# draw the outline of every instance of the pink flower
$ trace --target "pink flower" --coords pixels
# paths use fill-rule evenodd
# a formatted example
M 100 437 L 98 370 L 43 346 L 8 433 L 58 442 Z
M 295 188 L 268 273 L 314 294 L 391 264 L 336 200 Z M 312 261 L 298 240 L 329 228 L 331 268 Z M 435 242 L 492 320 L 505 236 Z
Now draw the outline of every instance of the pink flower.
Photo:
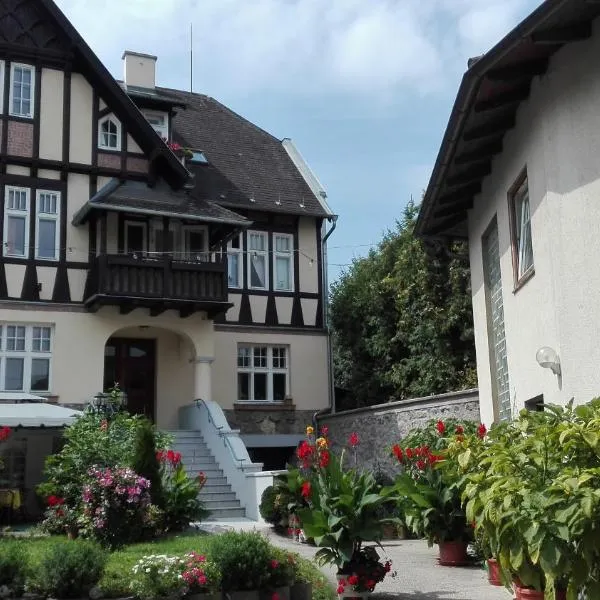
M 277 560 L 273 559 L 272 561 L 271 559 L 271 568 L 273 569 L 277 569 L 279 565 L 279 562 Z

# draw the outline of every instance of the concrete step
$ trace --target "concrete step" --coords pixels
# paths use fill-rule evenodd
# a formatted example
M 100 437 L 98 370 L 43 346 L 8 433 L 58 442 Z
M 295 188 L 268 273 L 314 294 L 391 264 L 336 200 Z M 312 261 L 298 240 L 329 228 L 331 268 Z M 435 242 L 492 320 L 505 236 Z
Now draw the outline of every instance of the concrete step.
M 214 457 L 209 451 L 205 450 L 199 450 L 185 451 L 178 450 L 181 454 L 183 459 L 187 462 L 197 462 L 205 459 L 210 461 L 214 461 Z
M 205 458 L 194 460 L 190 460 L 189 458 L 183 462 L 184 468 L 188 471 L 193 471 L 195 472 L 219 468 L 215 460 L 212 458 L 203 457 Z M 185 457 L 183 457 L 182 460 L 183 461 Z
M 205 503 L 212 502 L 217 502 L 226 503 L 227 505 L 231 505 L 236 502 L 238 502 L 235 493 L 231 491 L 226 491 L 214 493 L 205 493 L 203 488 L 197 497 Z
M 212 511 L 207 520 L 207 521 L 211 521 L 228 518 L 241 518 L 245 517 L 245 509 L 238 507 L 221 507 Z
M 215 467 L 208 469 L 202 469 L 192 470 L 186 469 L 186 474 L 191 478 L 198 477 L 200 473 L 204 474 L 208 482 L 212 482 L 216 479 L 223 479 L 226 483 L 226 479 L 223 474 L 223 471 Z
M 204 493 L 210 494 L 225 493 L 231 491 L 231 487 L 228 482 L 222 483 L 215 483 L 215 478 L 211 478 L 213 479 L 208 480 L 201 490 L 201 494 Z
M 241 508 L 240 502 L 238 500 L 228 501 L 228 502 L 217 500 L 208 500 L 201 499 L 203 503 L 206 508 L 212 511 L 213 509 L 217 510 L 223 507 L 232 508 Z
M 210 487 L 215 485 L 220 486 L 229 486 L 229 484 L 227 480 L 224 476 L 216 476 L 212 477 L 208 477 L 207 482 L 204 488 L 202 489 L 206 489 L 206 487 Z

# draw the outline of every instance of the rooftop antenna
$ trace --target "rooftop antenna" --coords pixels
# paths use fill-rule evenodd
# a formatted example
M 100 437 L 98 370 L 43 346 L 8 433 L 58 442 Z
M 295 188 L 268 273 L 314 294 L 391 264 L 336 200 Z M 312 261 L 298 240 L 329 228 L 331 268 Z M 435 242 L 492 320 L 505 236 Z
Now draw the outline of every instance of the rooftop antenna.
M 193 93 L 193 23 L 190 23 L 190 93 Z

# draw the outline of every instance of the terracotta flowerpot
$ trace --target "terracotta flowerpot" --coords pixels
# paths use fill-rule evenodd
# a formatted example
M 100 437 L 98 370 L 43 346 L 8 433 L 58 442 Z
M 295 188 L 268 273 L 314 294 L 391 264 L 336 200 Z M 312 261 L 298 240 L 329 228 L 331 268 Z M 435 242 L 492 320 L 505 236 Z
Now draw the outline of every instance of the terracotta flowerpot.
M 516 600 L 544 600 L 544 592 L 540 591 L 530 588 L 522 586 L 517 582 L 515 582 L 514 587 L 516 598 Z M 555 600 L 566 600 L 566 591 L 562 590 L 558 590 L 555 594 Z
M 488 580 L 491 585 L 499 586 L 503 585 L 501 580 L 500 569 L 498 562 L 492 558 L 487 560 L 488 572 Z
M 290 600 L 312 600 L 312 584 L 304 582 L 296 582 L 290 589 Z
M 216 592 L 212 593 L 195 593 L 185 595 L 186 600 L 221 600 L 222 596 L 221 592 Z
M 463 566 L 469 564 L 469 561 L 467 553 L 467 543 L 462 541 L 446 541 L 439 543 L 439 564 L 443 566 Z
M 260 595 L 260 600 L 272 600 L 276 593 L 277 600 L 290 600 L 290 589 L 287 585 L 273 590 L 261 590 Z
M 260 600 L 260 595 L 258 590 L 253 591 L 231 591 L 223 594 L 226 600 Z

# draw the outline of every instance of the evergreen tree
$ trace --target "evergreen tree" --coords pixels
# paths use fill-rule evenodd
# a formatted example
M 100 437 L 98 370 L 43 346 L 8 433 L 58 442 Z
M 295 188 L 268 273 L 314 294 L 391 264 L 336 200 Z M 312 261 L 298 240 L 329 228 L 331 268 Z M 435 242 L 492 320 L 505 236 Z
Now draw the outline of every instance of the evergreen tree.
M 152 423 L 147 419 L 143 419 L 138 427 L 136 439 L 132 469 L 138 474 L 149 480 L 151 485 L 150 492 L 152 503 L 161 508 L 164 503 L 164 495 L 160 470 L 160 465 L 157 456 L 156 432 Z

